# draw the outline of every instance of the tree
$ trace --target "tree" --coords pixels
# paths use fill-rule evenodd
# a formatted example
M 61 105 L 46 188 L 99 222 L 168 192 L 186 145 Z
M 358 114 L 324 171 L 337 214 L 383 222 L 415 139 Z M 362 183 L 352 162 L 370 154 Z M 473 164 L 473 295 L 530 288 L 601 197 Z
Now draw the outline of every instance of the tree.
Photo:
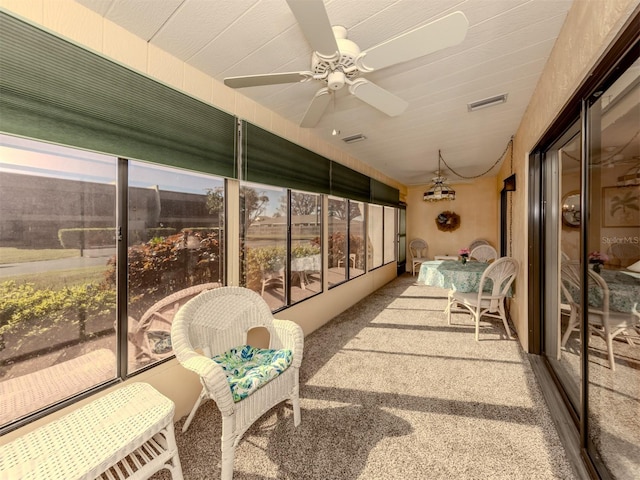
M 341 220 L 347 220 L 346 200 L 329 200 L 329 217 L 334 217 Z M 360 209 L 360 205 L 355 202 L 349 202 L 349 207 L 350 219 L 354 219 L 359 217 L 363 215 Z
M 216 214 L 216 213 L 220 215 L 221 223 L 224 221 L 224 187 L 217 187 L 214 189 L 207 189 L 207 193 L 206 206 L 209 214 Z
M 291 192 L 291 211 L 292 215 L 313 215 L 319 212 L 321 208 L 321 200 L 319 195 L 311 194 L 307 194 L 299 192 Z M 280 204 L 278 208 L 278 212 L 285 216 L 287 209 L 287 196 L 283 196 L 279 198 Z

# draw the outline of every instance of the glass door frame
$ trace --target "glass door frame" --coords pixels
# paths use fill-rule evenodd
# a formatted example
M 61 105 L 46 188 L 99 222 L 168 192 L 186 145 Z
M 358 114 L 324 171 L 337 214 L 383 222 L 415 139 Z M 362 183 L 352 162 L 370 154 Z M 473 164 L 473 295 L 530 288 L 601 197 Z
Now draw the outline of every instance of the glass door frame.
M 591 454 L 594 450 L 589 447 L 589 391 L 587 342 L 581 342 L 581 358 L 580 405 L 575 413 L 544 352 L 545 272 L 548 247 L 545 237 L 545 219 L 549 213 L 544 194 L 547 186 L 545 174 L 547 155 L 572 126 L 579 123 L 581 132 L 581 241 L 582 285 L 587 283 L 587 252 L 584 246 L 588 231 L 588 213 L 586 209 L 590 191 L 587 165 L 590 165 L 590 107 L 619 77 L 637 59 L 640 48 L 639 14 L 629 21 L 628 26 L 611 46 L 591 73 L 568 101 L 554 123 L 544 134 L 529 155 L 528 174 L 529 187 L 527 201 L 529 206 L 528 225 L 528 282 L 529 352 L 540 357 L 541 361 L 534 360 L 543 369 L 534 369 L 539 377 L 544 375 L 540 382 L 546 397 L 552 402 L 560 397 L 560 403 L 555 403 L 555 407 L 564 410 L 553 412 L 559 422 L 564 422 L 565 426 L 559 430 L 567 451 L 571 451 L 582 460 L 582 467 L 590 478 L 609 478 L 608 471 L 599 458 Z M 570 423 L 566 421 L 568 414 L 573 420 L 576 429 L 571 432 Z M 585 331 L 586 316 L 584 312 L 581 319 L 583 331 Z M 582 288 L 583 295 L 582 302 L 586 302 L 587 290 Z

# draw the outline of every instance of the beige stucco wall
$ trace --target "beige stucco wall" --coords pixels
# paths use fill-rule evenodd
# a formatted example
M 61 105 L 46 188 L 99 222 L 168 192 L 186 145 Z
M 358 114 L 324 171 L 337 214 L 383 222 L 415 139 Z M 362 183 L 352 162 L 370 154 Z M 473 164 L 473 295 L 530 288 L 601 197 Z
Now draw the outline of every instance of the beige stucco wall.
M 527 198 L 528 192 L 527 177 L 528 155 L 593 68 L 639 6 L 639 0 L 575 0 L 568 14 L 562 29 L 514 138 L 514 168 L 518 181 L 517 191 L 513 193 L 514 216 L 513 221 L 513 246 L 514 256 L 522 266 L 527 266 L 527 225 L 528 211 Z M 511 314 L 522 346 L 528 351 L 528 328 L 526 288 L 519 288 L 519 294 L 511 301 Z M 509 176 L 509 163 L 504 162 L 500 171 L 498 189 L 502 189 L 502 180 Z M 519 286 L 527 287 L 527 268 L 521 268 L 516 281 Z
M 496 190 L 496 177 L 483 177 L 475 180 L 471 183 L 451 184 L 457 193 L 454 201 L 423 202 L 423 193 L 429 188 L 428 184 L 407 187 L 407 239 L 422 238 L 429 244 L 428 256 L 432 259 L 434 255 L 457 255 L 459 249 L 467 247 L 475 238 L 483 238 L 487 240 L 499 251 L 499 221 L 500 211 L 499 194 Z M 452 232 L 445 232 L 438 230 L 435 220 L 438 214 L 444 211 L 453 211 L 461 217 L 460 227 Z

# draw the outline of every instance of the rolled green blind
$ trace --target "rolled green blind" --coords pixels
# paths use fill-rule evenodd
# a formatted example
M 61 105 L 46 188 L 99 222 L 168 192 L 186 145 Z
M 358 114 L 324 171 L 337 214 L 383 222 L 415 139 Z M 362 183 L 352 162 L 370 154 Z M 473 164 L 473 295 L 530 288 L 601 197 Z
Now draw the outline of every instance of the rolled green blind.
M 6 133 L 87 149 L 133 159 L 146 160 L 234 178 L 236 174 L 235 163 L 235 117 L 226 113 L 5 13 L 0 11 L 0 130 Z
M 398 206 L 399 202 L 399 190 L 375 179 L 371 179 L 371 202 L 373 203 L 390 206 Z
M 247 122 L 243 122 L 244 152 L 244 179 L 248 181 L 319 193 L 330 193 L 330 161 L 326 158 Z
M 369 202 L 371 197 L 370 192 L 370 178 L 367 176 L 338 163 L 331 161 L 331 194 L 337 196 L 360 201 Z

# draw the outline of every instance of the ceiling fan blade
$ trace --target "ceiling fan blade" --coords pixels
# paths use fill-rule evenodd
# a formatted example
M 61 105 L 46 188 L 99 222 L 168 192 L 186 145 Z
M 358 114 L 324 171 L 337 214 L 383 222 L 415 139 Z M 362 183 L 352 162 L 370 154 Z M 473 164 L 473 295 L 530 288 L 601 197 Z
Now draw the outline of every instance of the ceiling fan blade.
M 240 88 L 257 86 L 272 85 L 286 83 L 292 83 L 305 81 L 313 78 L 312 72 L 286 72 L 284 73 L 262 74 L 244 76 L 228 77 L 224 79 L 224 84 L 232 88 Z
M 317 124 L 324 113 L 330 102 L 332 97 L 328 88 L 324 87 L 319 90 L 315 95 L 304 116 L 300 124 L 301 127 L 306 128 L 312 128 Z
M 314 51 L 324 57 L 335 57 L 339 49 L 324 5 L 323 0 L 287 0 L 288 5 L 295 17 L 309 43 Z
M 464 40 L 468 27 L 468 20 L 462 12 L 457 11 L 439 19 L 381 43 L 361 53 L 355 62 L 362 71 L 373 71 L 418 58 L 448 47 L 459 44 Z
M 350 93 L 358 98 L 388 115 L 393 117 L 402 114 L 408 106 L 407 102 L 388 91 L 374 84 L 367 80 L 360 78 L 355 81 L 349 88 Z

